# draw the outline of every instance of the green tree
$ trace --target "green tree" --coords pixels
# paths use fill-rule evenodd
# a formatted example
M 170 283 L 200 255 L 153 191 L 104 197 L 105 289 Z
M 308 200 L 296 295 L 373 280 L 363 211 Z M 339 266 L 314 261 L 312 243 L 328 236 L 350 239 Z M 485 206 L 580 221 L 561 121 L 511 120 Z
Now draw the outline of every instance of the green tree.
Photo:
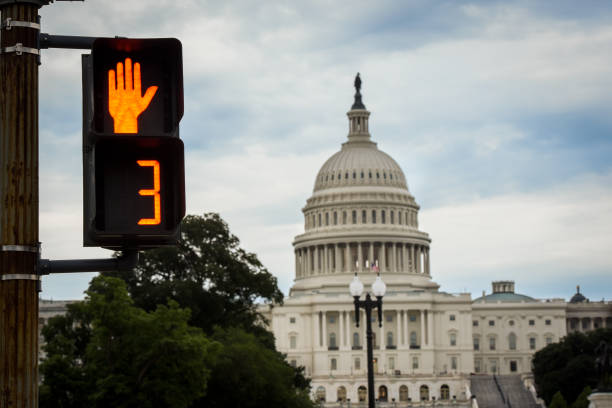
M 276 408 L 301 408 L 312 407 L 307 388 L 300 383 L 300 375 L 296 375 L 296 371 L 287 363 L 282 355 L 268 348 L 254 335 L 246 332 L 239 328 L 217 328 L 212 337 L 217 342 L 223 345 L 211 367 L 212 373 L 208 384 L 210 391 L 193 406 L 212 408 L 238 407 L 249 408 L 265 407 Z
M 563 396 L 560 391 L 559 391 L 555 393 L 549 406 L 549 408 L 567 408 L 567 404 Z
M 190 310 L 180 308 L 176 302 L 170 301 L 167 306 L 161 304 L 153 311 L 148 313 L 134 306 L 127 292 L 124 282 L 115 278 L 99 276 L 93 279 L 89 287 L 85 301 L 70 306 L 67 315 L 54 317 L 42 331 L 47 343 L 45 349 L 47 357 L 41 365 L 42 381 L 40 389 L 40 407 L 47 407 L 162 407 L 187 407 L 196 399 L 204 395 L 215 353 L 220 346 L 208 340 L 200 329 L 188 326 Z
M 534 378 L 539 395 L 549 405 L 555 393 L 562 390 L 569 401 L 575 401 L 586 385 L 595 388 L 599 379 L 595 365 L 595 349 L 602 339 L 612 344 L 612 329 L 599 329 L 585 334 L 577 332 L 569 334 L 559 342 L 551 344 L 534 354 L 533 367 Z
M 576 400 L 572 403 L 571 408 L 588 408 L 589 404 L 588 396 L 592 393 L 592 388 L 587 385 L 579 395 Z
M 183 307 L 188 307 L 192 312 L 190 324 L 201 328 L 208 334 L 212 334 L 216 326 L 226 327 L 238 326 L 268 338 L 268 344 L 273 347 L 273 339 L 258 323 L 259 317 L 255 301 L 265 302 L 282 303 L 283 295 L 277 285 L 277 279 L 261 264 L 256 255 L 241 248 L 239 239 L 231 233 L 227 224 L 215 213 L 208 213 L 203 216 L 187 215 L 183 221 L 181 227 L 181 239 L 176 247 L 159 248 L 141 253 L 139 263 L 134 271 L 105 273 L 109 275 L 119 277 L 127 283 L 129 292 L 136 305 L 148 311 L 155 310 L 158 304 L 165 304 L 168 299 L 176 300 Z

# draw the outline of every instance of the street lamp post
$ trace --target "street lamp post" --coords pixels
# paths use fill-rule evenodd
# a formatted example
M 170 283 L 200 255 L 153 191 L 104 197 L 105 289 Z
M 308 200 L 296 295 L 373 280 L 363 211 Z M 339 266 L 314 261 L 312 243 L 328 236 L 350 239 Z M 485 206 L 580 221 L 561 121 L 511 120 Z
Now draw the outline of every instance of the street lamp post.
M 382 327 L 382 299 L 386 290 L 386 286 L 378 274 L 375 281 L 372 285 L 372 292 L 377 300 L 372 300 L 370 293 L 366 293 L 366 297 L 364 301 L 360 300 L 360 297 L 363 292 L 364 287 L 356 273 L 349 287 L 350 294 L 354 297 L 356 327 L 359 327 L 359 307 L 365 308 L 366 318 L 367 357 L 368 393 L 368 408 L 375 408 L 374 386 L 373 359 L 372 342 L 373 334 L 371 325 L 372 317 L 372 309 L 377 306 L 378 314 L 379 327 Z

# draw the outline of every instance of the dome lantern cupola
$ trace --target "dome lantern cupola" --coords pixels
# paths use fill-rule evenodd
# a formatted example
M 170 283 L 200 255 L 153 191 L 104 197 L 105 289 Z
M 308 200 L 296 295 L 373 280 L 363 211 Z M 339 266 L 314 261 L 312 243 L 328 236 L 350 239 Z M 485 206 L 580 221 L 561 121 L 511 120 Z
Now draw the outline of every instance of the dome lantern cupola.
M 366 108 L 362 101 L 362 96 L 360 92 L 362 82 L 361 81 L 359 72 L 357 73 L 354 83 L 356 91 L 354 98 L 354 102 L 350 111 L 346 114 L 349 118 L 349 134 L 348 136 L 349 142 L 362 142 L 371 143 L 368 124 L 370 113 Z

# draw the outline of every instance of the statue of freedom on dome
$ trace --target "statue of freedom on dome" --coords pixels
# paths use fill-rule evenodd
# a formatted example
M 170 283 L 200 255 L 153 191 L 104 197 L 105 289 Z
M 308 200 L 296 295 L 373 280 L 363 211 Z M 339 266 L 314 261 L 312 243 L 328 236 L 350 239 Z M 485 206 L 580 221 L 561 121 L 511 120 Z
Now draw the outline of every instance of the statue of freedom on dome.
M 354 85 L 356 89 L 357 93 L 359 93 L 361 88 L 361 83 L 362 83 L 360 78 L 360 74 L 358 72 L 355 78 Z

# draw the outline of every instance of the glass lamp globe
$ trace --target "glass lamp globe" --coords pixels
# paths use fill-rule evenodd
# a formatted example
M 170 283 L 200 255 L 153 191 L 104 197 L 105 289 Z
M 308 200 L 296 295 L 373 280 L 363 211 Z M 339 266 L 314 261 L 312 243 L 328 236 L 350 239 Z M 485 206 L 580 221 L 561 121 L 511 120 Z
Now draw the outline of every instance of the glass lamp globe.
M 381 297 L 385 295 L 386 289 L 386 284 L 381 280 L 380 276 L 377 276 L 375 281 L 372 285 L 372 293 L 377 297 Z
M 349 289 L 350 293 L 353 297 L 357 296 L 357 297 L 361 296 L 362 293 L 364 288 L 363 284 L 359 279 L 357 275 L 355 275 L 349 286 Z

